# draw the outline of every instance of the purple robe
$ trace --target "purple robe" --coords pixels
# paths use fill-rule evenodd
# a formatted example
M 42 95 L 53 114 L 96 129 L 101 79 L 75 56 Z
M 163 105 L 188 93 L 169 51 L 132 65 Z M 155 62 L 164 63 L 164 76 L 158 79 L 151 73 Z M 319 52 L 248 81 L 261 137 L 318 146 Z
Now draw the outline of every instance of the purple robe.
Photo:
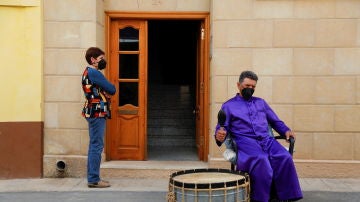
M 252 201 L 259 201 L 268 202 L 270 197 L 270 190 L 273 183 L 277 196 L 278 200 L 297 200 L 303 198 L 296 171 L 292 158 L 288 151 L 277 141 L 269 135 L 268 124 L 283 137 L 286 132 L 290 130 L 277 116 L 267 103 L 263 99 L 256 97 L 251 97 L 247 102 L 238 94 L 226 102 L 222 105 L 222 109 L 226 114 L 225 130 L 231 132 L 233 140 L 236 142 L 238 150 L 237 169 L 249 173 L 250 177 L 251 193 L 251 197 Z M 217 124 L 216 131 L 221 127 Z M 219 147 L 222 143 L 217 141 Z

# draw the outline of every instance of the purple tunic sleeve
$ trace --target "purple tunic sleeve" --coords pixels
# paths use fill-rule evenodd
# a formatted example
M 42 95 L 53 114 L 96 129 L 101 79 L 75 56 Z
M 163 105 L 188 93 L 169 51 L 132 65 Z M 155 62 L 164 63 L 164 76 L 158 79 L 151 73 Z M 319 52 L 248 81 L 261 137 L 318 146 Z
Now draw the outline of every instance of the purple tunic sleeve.
M 267 117 L 268 122 L 272 128 L 282 136 L 285 136 L 285 133 L 291 129 L 281 120 L 278 117 L 275 113 L 265 101 L 264 101 Z

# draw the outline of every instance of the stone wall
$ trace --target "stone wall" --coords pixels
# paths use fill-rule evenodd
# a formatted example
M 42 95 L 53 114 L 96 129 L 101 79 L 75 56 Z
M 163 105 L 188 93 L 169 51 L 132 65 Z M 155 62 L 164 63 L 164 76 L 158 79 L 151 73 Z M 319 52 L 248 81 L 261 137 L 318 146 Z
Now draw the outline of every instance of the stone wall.
M 57 176 L 56 163 L 63 160 L 66 163 L 65 176 L 80 176 L 85 175 L 88 143 L 88 137 L 87 124 L 85 120 L 81 115 L 81 111 L 84 101 L 81 85 L 81 75 L 87 64 L 85 58 L 85 50 L 93 45 L 105 49 L 103 0 L 44 0 L 44 93 L 45 107 L 44 112 L 45 116 L 44 127 L 44 177 Z
M 222 103 L 229 98 L 234 96 L 237 91 L 236 83 L 242 70 L 252 70 L 258 74 L 259 79 L 255 95 L 266 99 L 275 111 L 297 134 L 294 158 L 315 162 L 320 161 L 344 160 L 348 162 L 359 163 L 360 157 L 360 99 L 360 1 L 350 0 L 228 0 L 226 4 L 221 0 L 212 0 L 212 53 L 211 68 L 211 127 L 216 125 L 216 115 Z M 213 160 L 222 158 L 220 151 L 212 140 L 210 144 L 210 155 Z M 209 129 L 211 138 L 214 133 L 214 127 Z

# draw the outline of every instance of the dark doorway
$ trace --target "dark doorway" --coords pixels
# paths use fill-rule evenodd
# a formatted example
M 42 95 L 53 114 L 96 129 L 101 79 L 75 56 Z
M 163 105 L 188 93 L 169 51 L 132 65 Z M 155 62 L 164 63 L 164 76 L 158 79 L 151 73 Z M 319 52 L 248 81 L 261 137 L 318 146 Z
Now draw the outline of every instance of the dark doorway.
M 200 28 L 200 21 L 188 20 L 150 20 L 148 23 L 148 109 L 147 113 L 148 155 L 148 160 L 198 160 L 195 136 L 195 115 L 192 113 L 195 107 L 196 95 L 196 90 L 197 44 Z

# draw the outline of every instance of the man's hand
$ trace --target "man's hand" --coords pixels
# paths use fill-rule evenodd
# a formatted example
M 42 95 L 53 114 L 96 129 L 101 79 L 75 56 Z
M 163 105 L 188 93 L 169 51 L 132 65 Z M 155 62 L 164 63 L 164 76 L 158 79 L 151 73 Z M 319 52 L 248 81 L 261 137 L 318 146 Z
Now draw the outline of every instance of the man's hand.
M 287 143 L 289 141 L 290 137 L 294 137 L 292 138 L 296 139 L 296 136 L 294 132 L 290 130 L 285 133 Z
M 226 129 L 225 131 L 223 127 L 219 127 L 221 128 L 216 132 L 215 139 L 220 142 L 224 142 L 226 135 Z

